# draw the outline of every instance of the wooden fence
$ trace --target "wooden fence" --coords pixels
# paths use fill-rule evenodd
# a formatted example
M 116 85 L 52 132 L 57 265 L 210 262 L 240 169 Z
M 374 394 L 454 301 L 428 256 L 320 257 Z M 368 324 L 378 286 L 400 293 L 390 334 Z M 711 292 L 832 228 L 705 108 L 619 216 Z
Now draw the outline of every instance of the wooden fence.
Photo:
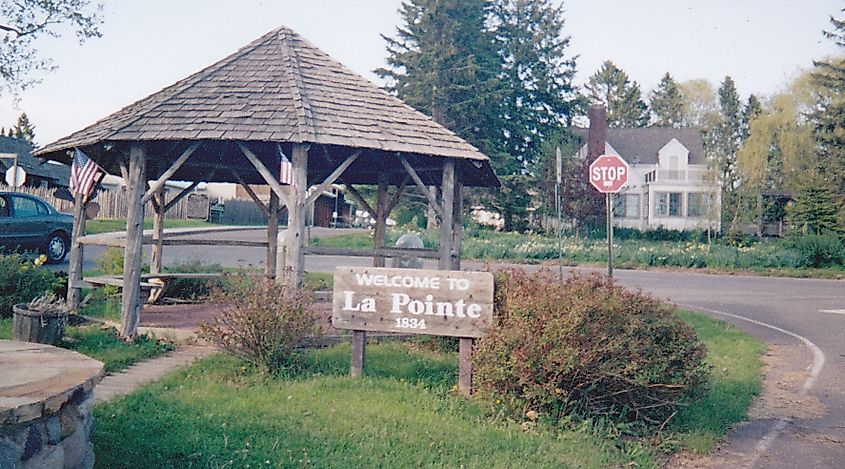
M 127 210 L 126 192 L 122 187 L 115 190 L 100 190 L 92 200 L 98 203 L 100 208 L 97 218 L 106 219 L 125 218 Z M 207 196 L 199 194 L 193 194 L 179 200 L 166 214 L 167 219 L 199 219 L 204 220 L 208 219 L 209 213 L 208 200 Z M 72 202 L 55 197 L 56 188 L 42 188 L 22 187 L 14 190 L 27 193 L 44 199 L 60 211 L 69 213 L 73 211 Z M 169 190 L 165 198 L 169 201 L 180 192 L 177 190 Z M 153 210 L 152 201 L 145 206 L 146 213 L 151 214 Z M 12 187 L 0 184 L 0 191 L 12 191 Z

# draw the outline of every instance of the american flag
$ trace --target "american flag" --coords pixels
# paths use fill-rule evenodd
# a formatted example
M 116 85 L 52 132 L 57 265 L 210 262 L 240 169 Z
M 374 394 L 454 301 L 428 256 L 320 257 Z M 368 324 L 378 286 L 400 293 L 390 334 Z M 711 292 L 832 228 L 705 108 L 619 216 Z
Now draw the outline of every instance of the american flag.
M 74 148 L 74 153 L 71 171 L 70 182 L 70 191 L 75 194 L 80 193 L 86 196 L 90 194 L 102 172 L 99 166 L 85 154 L 77 148 Z
M 292 164 L 291 162 L 282 151 L 279 145 L 278 150 L 280 157 L 280 173 L 279 180 L 281 184 L 291 185 L 293 180 L 292 169 Z

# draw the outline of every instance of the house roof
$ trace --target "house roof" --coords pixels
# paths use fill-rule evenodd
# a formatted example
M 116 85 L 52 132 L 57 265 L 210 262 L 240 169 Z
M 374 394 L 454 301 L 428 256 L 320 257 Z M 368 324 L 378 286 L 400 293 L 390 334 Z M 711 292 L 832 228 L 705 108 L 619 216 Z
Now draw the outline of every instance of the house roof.
M 51 164 L 45 161 L 32 156 L 32 152 L 34 148 L 30 143 L 22 139 L 4 136 L 0 136 L 0 153 L 13 153 L 18 155 L 18 165 L 24 169 L 28 174 L 44 179 L 51 180 L 55 185 L 67 187 L 69 178 L 69 166 L 63 165 Z M 2 158 L 0 161 L 0 170 L 5 171 L 14 164 L 13 160 Z
M 689 164 L 706 164 L 701 133 L 698 129 L 691 128 L 649 127 L 647 128 L 607 128 L 607 142 L 612 147 L 630 164 L 658 164 L 658 151 L 675 138 L 689 150 Z M 576 128 L 572 131 L 580 138 L 582 142 L 586 142 L 589 129 Z
M 448 157 L 466 160 L 461 166 L 469 173 L 470 185 L 497 185 L 498 181 L 490 168 L 488 157 L 453 133 L 355 73 L 288 28 L 282 27 L 264 35 L 226 58 L 83 129 L 48 145 L 36 152 L 39 156 L 66 161 L 65 152 L 74 147 L 87 148 L 93 159 L 109 170 L 107 163 L 99 161 L 107 152 L 95 146 L 106 143 L 139 142 L 212 142 L 212 154 L 219 160 L 221 153 L 219 142 L 308 143 L 323 145 L 322 157 L 337 150 L 338 159 L 350 153 L 349 148 L 370 150 L 364 169 L 373 167 L 380 159 L 389 158 L 397 165 L 396 152 L 431 158 Z M 257 154 L 272 161 L 273 145 L 268 149 L 258 148 Z M 223 159 L 237 158 L 237 152 L 233 151 Z M 348 172 L 355 173 L 355 164 Z

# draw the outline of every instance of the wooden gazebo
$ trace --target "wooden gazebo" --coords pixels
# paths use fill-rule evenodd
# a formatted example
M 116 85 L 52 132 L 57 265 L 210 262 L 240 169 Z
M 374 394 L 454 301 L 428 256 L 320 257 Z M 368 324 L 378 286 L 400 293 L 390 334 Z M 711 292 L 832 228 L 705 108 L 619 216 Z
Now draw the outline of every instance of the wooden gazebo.
M 200 181 L 238 183 L 259 204 L 268 219 L 266 275 L 276 276 L 278 217 L 281 203 L 288 211 L 288 225 L 285 237 L 285 279 L 300 284 L 304 262 L 305 208 L 331 184 L 345 184 L 349 195 L 376 218 L 374 261 L 379 266 L 395 249 L 384 248 L 385 221 L 407 184 L 414 183 L 434 207 L 440 221 L 439 268 L 459 268 L 462 186 L 495 186 L 499 184 L 486 156 L 459 137 L 340 64 L 294 32 L 284 26 L 265 35 L 222 60 L 83 129 L 37 150 L 36 156 L 69 163 L 72 148 L 79 148 L 110 174 L 123 176 L 127 184 L 128 207 L 123 284 L 121 333 L 128 338 L 135 335 L 141 306 L 139 297 L 142 259 L 144 205 L 151 200 L 155 209 L 152 271 L 160 270 L 162 245 L 170 244 L 162 236 L 163 216 L 173 201 L 166 202 L 162 193 L 166 180 L 193 181 L 184 196 Z M 78 196 L 75 207 L 76 224 L 71 252 L 69 301 L 78 304 L 86 200 Z M 283 153 L 293 164 L 293 184 L 279 184 L 280 157 Z M 368 203 L 354 187 L 361 184 L 378 186 L 375 204 Z M 272 188 L 269 203 L 261 202 L 248 185 L 265 184 Z M 438 185 L 440 197 L 428 189 Z

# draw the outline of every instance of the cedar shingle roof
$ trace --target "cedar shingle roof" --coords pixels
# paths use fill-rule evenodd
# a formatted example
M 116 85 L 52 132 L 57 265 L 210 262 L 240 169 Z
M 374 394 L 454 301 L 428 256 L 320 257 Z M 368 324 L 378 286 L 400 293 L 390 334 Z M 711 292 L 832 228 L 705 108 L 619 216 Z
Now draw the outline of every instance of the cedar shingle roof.
M 220 61 L 81 130 L 45 146 L 36 153 L 40 156 L 62 160 L 64 152 L 74 147 L 88 147 L 98 164 L 102 154 L 91 146 L 130 141 L 169 142 L 176 141 L 232 141 L 324 144 L 328 146 L 367 149 L 382 153 L 385 159 L 395 152 L 421 156 L 450 157 L 476 161 L 461 166 L 479 174 L 468 179 L 486 180 L 488 186 L 497 184 L 486 156 L 450 131 L 353 72 L 289 29 L 282 27 L 267 34 Z
M 706 164 L 701 133 L 698 129 L 691 128 L 649 127 L 647 128 L 607 128 L 607 141 L 629 164 L 658 164 L 658 151 L 674 138 L 686 147 L 689 152 L 689 164 Z M 589 129 L 575 128 L 573 132 L 586 142 Z

